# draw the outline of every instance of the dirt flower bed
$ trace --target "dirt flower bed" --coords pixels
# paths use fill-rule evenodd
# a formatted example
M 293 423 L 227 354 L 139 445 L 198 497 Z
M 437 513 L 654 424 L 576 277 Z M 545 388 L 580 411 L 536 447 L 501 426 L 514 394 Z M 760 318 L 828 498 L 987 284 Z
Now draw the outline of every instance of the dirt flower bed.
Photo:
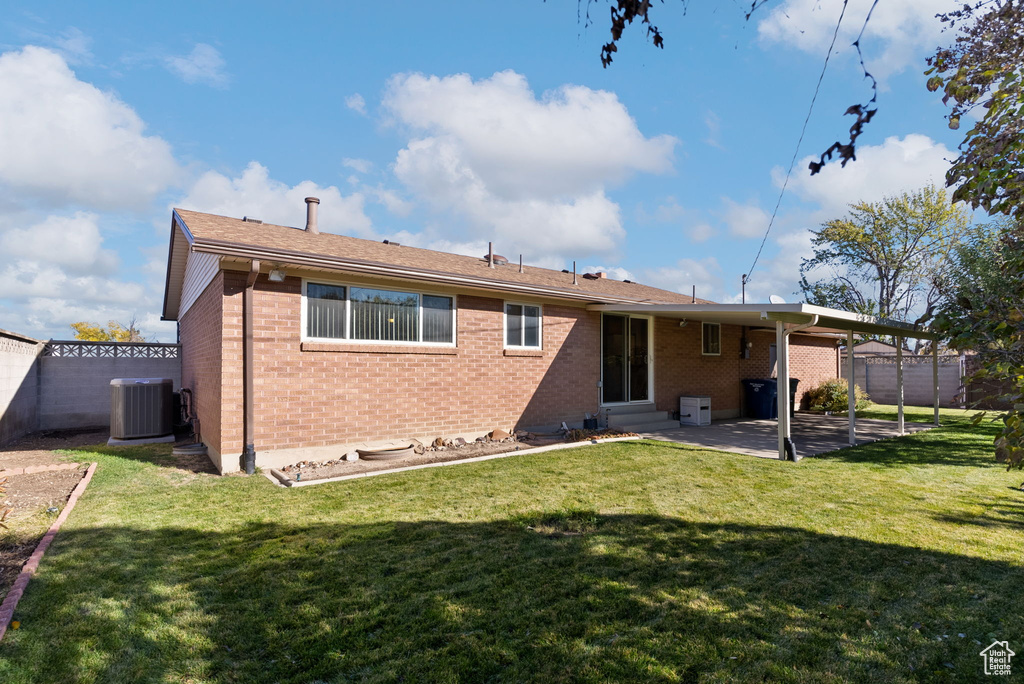
M 12 509 L 6 520 L 7 529 L 0 528 L 0 600 L 3 599 L 37 544 L 63 508 L 72 491 L 84 475 L 88 465 L 84 464 L 77 469 L 14 475 L 7 478 L 6 493 L 0 496 L 0 510 L 8 508 Z
M 606 429 L 592 430 L 576 430 L 543 434 L 518 431 L 512 434 L 497 429 L 487 436 L 468 442 L 460 438 L 454 440 L 439 438 L 427 446 L 411 440 L 416 452 L 404 457 L 387 460 L 352 460 L 337 459 L 319 462 L 303 461 L 278 469 L 293 481 L 307 481 L 362 474 L 424 464 L 450 462 L 550 445 L 615 437 L 635 436 L 635 434 Z

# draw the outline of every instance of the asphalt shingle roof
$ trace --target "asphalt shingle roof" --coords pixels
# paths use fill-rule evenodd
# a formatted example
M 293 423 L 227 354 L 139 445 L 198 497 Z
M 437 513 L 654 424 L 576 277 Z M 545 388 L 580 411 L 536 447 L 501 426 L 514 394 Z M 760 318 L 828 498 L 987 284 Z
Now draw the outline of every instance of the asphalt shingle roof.
M 574 286 L 572 273 L 524 265 L 524 272 L 519 274 L 518 263 L 510 263 L 489 269 L 485 259 L 375 241 L 323 232 L 315 234 L 299 229 L 180 209 L 174 210 L 198 243 L 212 241 L 229 243 L 234 246 L 298 252 L 308 255 L 349 259 L 413 269 L 493 280 L 496 289 L 501 289 L 501 283 L 565 289 L 594 295 L 595 300 L 607 297 L 632 299 L 638 302 L 690 304 L 694 301 L 691 296 L 639 284 L 606 278 L 585 278 L 579 273 L 578 285 Z M 695 303 L 713 303 L 698 298 Z

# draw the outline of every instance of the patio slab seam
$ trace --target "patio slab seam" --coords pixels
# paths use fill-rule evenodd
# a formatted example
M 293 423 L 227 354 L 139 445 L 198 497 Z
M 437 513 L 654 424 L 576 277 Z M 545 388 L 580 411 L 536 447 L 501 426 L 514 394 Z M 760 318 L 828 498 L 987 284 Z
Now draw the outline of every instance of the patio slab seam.
M 69 497 L 67 504 L 39 542 L 32 554 L 26 562 L 0 607 L 0 642 L 4 638 L 17 606 L 32 576 L 34 576 L 44 555 L 61 527 L 90 482 L 97 467 L 97 463 L 93 462 L 89 467 L 82 479 L 76 486 Z

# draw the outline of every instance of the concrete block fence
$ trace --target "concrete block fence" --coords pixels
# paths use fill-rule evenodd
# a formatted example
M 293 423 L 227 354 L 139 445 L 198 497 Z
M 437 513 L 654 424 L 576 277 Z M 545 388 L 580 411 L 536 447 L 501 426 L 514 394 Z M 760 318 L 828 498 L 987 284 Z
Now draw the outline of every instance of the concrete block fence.
M 108 426 L 110 421 L 110 379 L 136 377 L 172 378 L 176 391 L 180 388 L 181 369 L 180 346 L 176 344 L 67 341 L 43 341 L 0 330 L 0 447 L 32 431 Z

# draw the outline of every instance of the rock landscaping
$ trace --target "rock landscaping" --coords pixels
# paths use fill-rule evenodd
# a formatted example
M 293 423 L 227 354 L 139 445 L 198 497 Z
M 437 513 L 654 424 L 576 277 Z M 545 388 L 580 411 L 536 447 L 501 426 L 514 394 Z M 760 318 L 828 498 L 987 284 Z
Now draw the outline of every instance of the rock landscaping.
M 416 440 L 409 441 L 414 447 L 410 455 L 384 460 L 360 459 L 355 451 L 338 458 L 324 461 L 302 461 L 276 469 L 275 475 L 279 480 L 283 478 L 297 482 L 317 480 L 401 468 L 409 466 L 456 461 L 556 444 L 616 437 L 635 436 L 635 433 L 627 433 L 609 429 L 560 431 L 552 433 L 534 433 L 521 430 L 510 432 L 500 429 L 494 429 L 486 435 L 469 442 L 460 437 L 453 439 L 438 437 L 428 444 L 423 444 Z

